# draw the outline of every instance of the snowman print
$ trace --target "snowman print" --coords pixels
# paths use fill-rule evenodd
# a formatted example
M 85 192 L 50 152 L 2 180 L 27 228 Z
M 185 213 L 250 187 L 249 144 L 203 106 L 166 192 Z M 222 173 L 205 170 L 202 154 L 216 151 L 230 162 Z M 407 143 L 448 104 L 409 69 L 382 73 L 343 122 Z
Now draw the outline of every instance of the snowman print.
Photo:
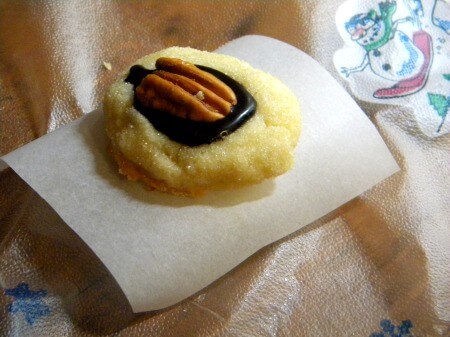
M 408 107 L 416 119 L 417 125 L 425 135 L 432 138 L 441 136 L 450 132 L 450 69 L 450 0 L 380 0 L 376 1 L 358 0 L 346 0 L 339 7 L 336 13 L 337 30 L 345 44 L 333 54 L 333 62 L 337 71 L 347 82 L 354 95 L 363 101 Z
M 383 99 L 396 98 L 413 94 L 421 90 L 425 85 L 427 81 L 432 62 L 432 40 L 430 35 L 421 28 L 421 19 L 424 15 L 421 0 L 404 0 L 411 15 L 404 18 L 392 20 L 397 8 L 396 1 L 388 0 L 378 4 L 378 11 L 371 9 L 367 12 L 354 15 L 345 23 L 345 28 L 351 39 L 364 49 L 365 55 L 360 65 L 353 67 L 341 67 L 341 73 L 348 78 L 352 73 L 364 71 L 367 67 L 377 76 L 394 84 L 377 89 L 373 94 L 374 98 Z M 407 22 L 417 27 L 411 38 L 398 27 Z

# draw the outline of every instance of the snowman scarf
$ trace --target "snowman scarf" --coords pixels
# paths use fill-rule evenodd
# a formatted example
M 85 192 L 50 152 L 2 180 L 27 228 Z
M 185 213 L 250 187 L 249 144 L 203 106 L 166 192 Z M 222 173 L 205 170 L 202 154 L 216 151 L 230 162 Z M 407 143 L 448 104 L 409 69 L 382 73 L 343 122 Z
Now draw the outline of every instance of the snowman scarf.
M 393 21 L 393 16 L 396 10 L 396 3 L 394 2 L 392 3 L 380 3 L 379 6 L 380 11 L 381 19 L 384 23 L 385 27 L 384 35 L 379 40 L 369 44 L 362 47 L 368 52 L 379 48 L 386 44 L 393 36 L 395 32 Z M 371 11 L 371 16 L 376 16 L 376 11 Z

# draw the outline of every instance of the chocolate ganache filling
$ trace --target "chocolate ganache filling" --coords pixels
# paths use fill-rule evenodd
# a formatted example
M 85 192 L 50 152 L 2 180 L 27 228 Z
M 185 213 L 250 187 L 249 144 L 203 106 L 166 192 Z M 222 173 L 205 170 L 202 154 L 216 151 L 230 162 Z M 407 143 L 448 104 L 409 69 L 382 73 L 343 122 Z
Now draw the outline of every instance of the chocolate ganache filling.
M 134 101 L 134 107 L 158 130 L 174 141 L 191 146 L 196 146 L 204 144 L 208 144 L 221 139 L 236 130 L 254 115 L 256 108 L 256 102 L 252 95 L 239 83 L 225 74 L 217 70 L 208 67 L 196 65 L 198 68 L 215 76 L 222 81 L 232 89 L 236 96 L 237 102 L 226 116 L 213 122 L 201 121 L 196 121 L 180 117 L 158 110 L 146 107 L 140 103 L 135 94 Z M 135 92 L 138 87 L 146 76 L 157 70 L 149 70 L 139 65 L 131 66 L 128 77 L 124 80 L 132 84 Z

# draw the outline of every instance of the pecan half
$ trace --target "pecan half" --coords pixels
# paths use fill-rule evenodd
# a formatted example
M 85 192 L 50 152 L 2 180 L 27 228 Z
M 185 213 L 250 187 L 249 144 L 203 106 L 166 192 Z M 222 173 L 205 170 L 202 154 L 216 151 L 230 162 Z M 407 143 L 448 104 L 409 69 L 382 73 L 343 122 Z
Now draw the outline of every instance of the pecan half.
M 214 121 L 224 117 L 231 111 L 232 105 L 235 105 L 237 101 L 234 93 L 227 85 L 211 74 L 198 68 L 192 64 L 178 59 L 168 58 L 159 58 L 156 62 L 156 66 L 157 70 L 143 79 L 141 83 L 136 89 L 136 98 L 145 106 L 154 109 L 161 110 L 180 117 L 190 119 L 196 121 Z

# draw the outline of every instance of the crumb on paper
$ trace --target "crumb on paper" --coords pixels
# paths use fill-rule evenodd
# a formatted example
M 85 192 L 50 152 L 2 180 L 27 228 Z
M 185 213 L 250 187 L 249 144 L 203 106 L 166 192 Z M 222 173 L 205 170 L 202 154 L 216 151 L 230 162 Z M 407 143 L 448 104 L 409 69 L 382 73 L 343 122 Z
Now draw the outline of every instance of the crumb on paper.
M 112 66 L 111 63 L 107 62 L 103 62 L 103 64 L 104 68 L 105 68 L 110 71 L 112 70 Z

